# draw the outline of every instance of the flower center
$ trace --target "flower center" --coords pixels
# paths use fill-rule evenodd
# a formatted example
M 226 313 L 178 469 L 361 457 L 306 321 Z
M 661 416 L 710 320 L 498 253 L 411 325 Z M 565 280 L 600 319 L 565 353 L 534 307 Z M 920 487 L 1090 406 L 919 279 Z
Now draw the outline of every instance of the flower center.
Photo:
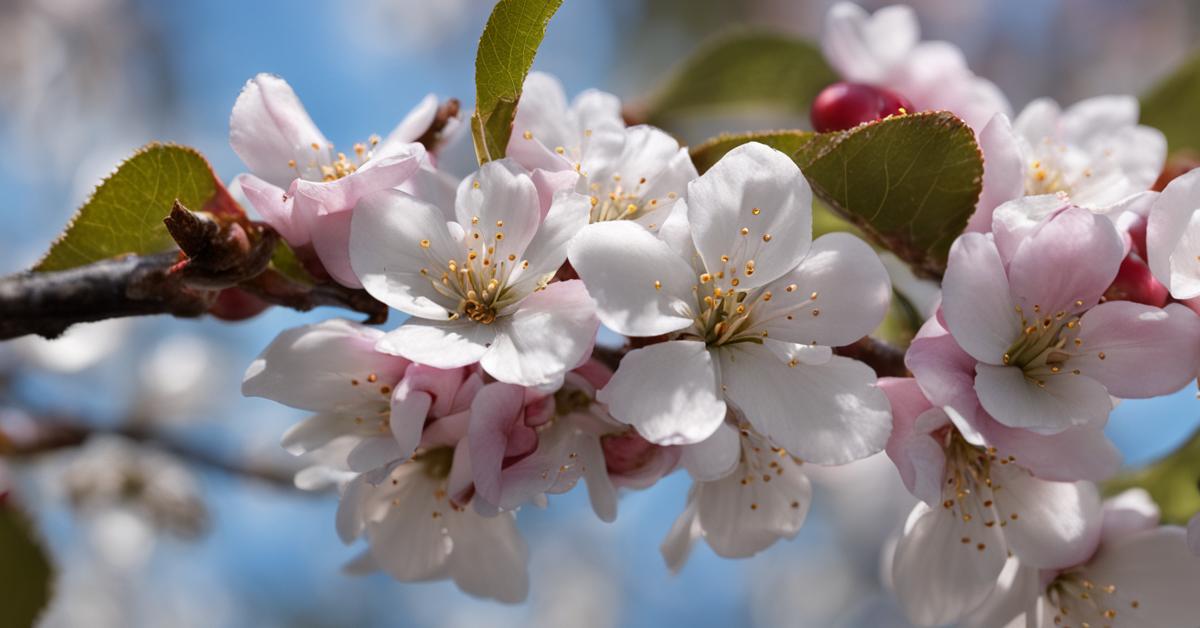
M 701 309 L 694 321 L 694 336 L 705 341 L 710 346 L 720 346 L 743 342 L 761 343 L 769 334 L 764 328 L 768 323 L 781 318 L 792 320 L 800 313 L 806 311 L 809 316 L 820 316 L 820 309 L 815 307 L 819 294 L 813 291 L 805 298 L 793 298 L 800 293 L 796 284 L 786 286 L 783 295 L 778 296 L 768 289 L 737 290 L 718 286 L 709 272 L 699 275 L 700 282 L 695 289 L 700 297 Z M 754 274 L 753 260 L 747 262 L 746 274 Z M 730 283 L 735 287 L 740 282 L 734 277 Z M 723 270 L 717 277 L 724 276 Z
M 323 147 L 315 142 L 310 145 L 311 157 L 289 160 L 288 167 L 296 172 L 298 178 L 313 181 L 335 181 L 355 172 L 369 160 L 372 152 L 381 140 L 378 136 L 372 135 L 368 141 L 369 145 L 360 142 L 353 145 L 354 158 L 347 157 L 344 152 L 336 151 L 332 143 Z
M 658 198 L 645 199 L 647 179 L 643 176 L 635 182 L 624 180 L 620 174 L 613 174 L 609 185 L 604 185 L 599 182 L 592 182 L 589 186 L 591 208 L 589 218 L 590 223 L 618 220 L 636 220 L 657 209 L 661 203 Z M 667 195 L 668 199 L 673 200 L 678 196 L 674 191 Z M 649 225 L 653 229 L 658 225 Z
M 444 262 L 435 255 L 430 239 L 421 239 L 417 244 L 431 264 L 420 269 L 421 275 L 427 278 L 438 293 L 454 301 L 456 304 L 448 319 L 455 320 L 463 316 L 478 323 L 487 324 L 494 322 L 501 309 L 516 298 L 509 288 L 509 281 L 514 270 L 528 268 L 529 264 L 527 260 L 518 261 L 516 254 L 511 253 L 506 256 L 496 253 L 504 238 L 503 221 L 496 221 L 496 231 L 485 236 L 479 226 L 479 217 L 472 217 L 472 229 L 467 235 L 468 242 L 472 243 L 463 260 L 450 259 Z
M 1082 571 L 1073 571 L 1058 575 L 1046 588 L 1046 598 L 1056 609 L 1054 620 L 1055 626 L 1091 626 L 1095 628 L 1110 626 L 1119 615 L 1127 613 L 1136 613 L 1142 606 L 1139 600 L 1124 594 L 1115 584 L 1092 582 Z M 1130 621 L 1129 625 L 1142 623 L 1136 620 Z
M 1025 186 L 1026 195 L 1033 195 L 1054 194 L 1060 192 L 1070 192 L 1072 187 L 1061 167 L 1053 157 L 1043 159 L 1036 159 L 1030 163 L 1030 167 L 1027 171 Z
M 943 438 L 943 448 L 945 455 L 944 483 L 942 489 L 944 511 L 961 520 L 965 527 L 982 526 L 989 529 L 998 526 L 1003 528 L 1020 519 L 1017 511 L 1005 512 L 1000 503 L 1002 487 L 992 481 L 993 464 L 1005 466 L 1015 463 L 1016 458 L 1012 456 L 1000 456 L 995 448 L 983 448 L 968 443 L 956 429 L 948 428 Z M 975 542 L 977 551 L 983 552 L 988 546 L 965 534 L 960 540 L 965 546 Z
M 1000 359 L 1005 366 L 1015 366 L 1023 370 L 1026 377 L 1044 387 L 1047 377 L 1068 372 L 1076 375 L 1080 374 L 1079 369 L 1066 369 L 1066 364 L 1084 342 L 1078 337 L 1080 329 L 1080 315 L 1063 310 L 1052 314 L 1043 312 L 1041 306 L 1034 304 L 1032 319 L 1019 305 L 1014 307 L 1021 316 L 1023 330 L 1021 334 L 1005 352 Z M 1085 303 L 1077 299 L 1075 306 L 1080 309 Z

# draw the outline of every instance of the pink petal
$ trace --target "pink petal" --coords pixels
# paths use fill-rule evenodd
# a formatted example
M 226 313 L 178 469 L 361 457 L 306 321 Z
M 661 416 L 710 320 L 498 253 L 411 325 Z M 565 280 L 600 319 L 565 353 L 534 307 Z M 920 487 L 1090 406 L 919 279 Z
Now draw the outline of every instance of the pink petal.
M 1170 304 L 1164 309 L 1127 301 L 1112 301 L 1095 306 L 1080 319 L 1080 338 L 1083 342 L 1067 365 L 1103 383 L 1112 395 L 1123 398 L 1146 398 L 1168 394 L 1180 389 L 1195 377 L 1200 361 L 1200 317 L 1182 305 Z
M 311 241 L 311 224 L 294 213 L 294 197 L 288 195 L 280 188 L 249 174 L 241 174 L 236 179 L 236 183 L 240 186 L 248 201 L 267 223 L 279 233 L 288 244 L 294 248 L 303 247 Z
M 878 385 L 888 397 L 892 409 L 893 423 L 886 451 L 910 492 L 932 506 L 938 506 L 942 500 L 942 487 L 945 459 L 941 446 L 929 434 L 949 423 L 944 413 L 932 407 L 913 378 L 882 378 Z
M 1019 335 L 1021 324 L 1009 295 L 1009 281 L 996 246 L 983 234 L 967 233 L 960 237 L 952 246 L 943 283 L 943 299 L 942 310 L 947 327 L 957 343 L 978 361 L 990 364 L 999 364 L 1005 352 Z
M 1066 372 L 1048 376 L 1040 383 L 1027 377 L 1020 368 L 979 364 L 976 370 L 975 389 L 982 407 L 999 422 L 1010 427 L 1031 429 L 1046 434 L 1054 434 L 1069 428 L 1088 425 L 1101 428 L 1105 423 L 1112 408 L 1110 397 L 1102 384 L 1085 375 L 1076 375 Z
M 515 424 L 523 418 L 525 389 L 511 384 L 492 383 L 480 390 L 472 404 L 470 425 L 468 435 L 472 474 L 476 490 L 486 500 L 493 503 L 499 502 L 501 494 L 501 477 L 502 465 L 509 447 L 510 434 Z
M 1121 463 L 1121 454 L 1105 435 L 1102 426 L 1087 426 L 1070 428 L 1056 434 L 1046 435 L 1029 430 L 1007 427 L 981 412 L 977 414 L 974 422 L 987 445 L 995 447 L 999 458 L 1014 456 L 1017 464 L 1027 469 L 1040 479 L 1069 482 L 1079 480 L 1102 481 L 1114 476 Z
M 982 189 L 975 213 L 971 216 L 965 231 L 985 233 L 992 230 L 992 217 L 994 209 L 1005 202 L 1021 197 L 1024 192 L 1024 163 L 1016 136 L 1007 117 L 997 113 L 979 133 L 978 142 L 984 158 L 984 171 Z
M 1041 316 L 1052 316 L 1059 312 L 1080 312 L 1096 303 L 1115 277 L 1124 256 L 1124 246 L 1111 221 L 1081 208 L 1071 207 L 1053 216 L 1019 245 L 1009 267 L 1012 297 L 1031 321 Z
M 933 405 L 954 408 L 960 415 L 969 419 L 973 416 L 977 405 L 974 383 L 976 360 L 964 351 L 935 317 L 926 322 L 912 342 L 905 356 L 905 365 L 912 372 L 925 395 Z
M 314 157 L 315 151 L 311 147 L 315 144 L 322 153 L 327 149 L 328 141 L 316 127 L 293 90 L 282 78 L 268 74 L 260 74 L 246 83 L 234 106 L 230 120 L 230 142 L 233 149 L 254 174 L 279 188 L 287 188 L 298 175 L 294 165 L 288 163 L 306 162 Z

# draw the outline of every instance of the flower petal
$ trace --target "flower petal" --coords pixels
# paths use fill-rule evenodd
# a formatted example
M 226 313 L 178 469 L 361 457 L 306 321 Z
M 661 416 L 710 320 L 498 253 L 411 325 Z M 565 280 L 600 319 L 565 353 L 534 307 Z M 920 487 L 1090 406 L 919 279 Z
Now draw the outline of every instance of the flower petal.
M 467 437 L 471 461 L 472 478 L 479 496 L 493 504 L 500 503 L 502 480 L 502 465 L 509 446 L 509 435 L 515 423 L 524 418 L 525 388 L 499 382 L 486 385 L 477 394 L 471 406 L 471 418 Z
M 742 291 L 767 284 L 793 269 L 807 253 L 811 242 L 812 194 L 807 182 L 794 162 L 781 152 L 756 142 L 749 142 L 731 150 L 703 175 L 689 184 L 687 217 L 692 227 L 693 238 L 707 269 L 722 288 L 733 286 Z
M 1200 268 L 1174 262 L 1188 258 L 1194 258 L 1199 252 L 1194 241 L 1190 247 L 1181 246 L 1184 235 L 1191 227 L 1195 215 L 1200 208 L 1200 170 L 1194 170 L 1171 181 L 1157 198 L 1149 211 L 1147 229 L 1148 262 L 1155 277 L 1170 289 L 1173 296 L 1180 300 L 1200 296 Z
M 1113 301 L 1100 304 L 1084 314 L 1080 321 L 1080 338 L 1083 342 L 1067 365 L 1104 384 L 1111 395 L 1123 398 L 1148 398 L 1175 392 L 1194 379 L 1200 363 L 1200 317 L 1183 305 L 1171 304 L 1162 309 L 1128 301 Z
M 541 217 L 540 204 L 536 187 L 528 175 L 512 160 L 497 160 L 484 163 L 477 173 L 467 177 L 461 182 L 457 191 L 455 209 L 457 220 L 466 232 L 466 245 L 476 250 L 482 255 L 494 246 L 493 259 L 502 260 L 511 255 L 523 260 L 525 250 L 536 233 Z
M 894 66 L 903 60 L 919 39 L 919 27 L 914 12 L 907 6 L 889 6 L 869 16 L 862 8 L 848 2 L 840 2 L 830 9 L 826 17 L 822 47 L 825 57 L 845 80 L 869 83 L 878 83 L 884 80 Z
M 590 205 L 586 196 L 570 192 L 560 192 L 555 198 L 537 232 L 524 253 L 524 259 L 529 262 L 529 267 L 516 267 L 510 276 L 509 287 L 523 294 L 529 293 L 552 278 L 566 260 L 569 242 L 587 226 Z
M 340 319 L 334 319 L 286 330 L 279 334 L 248 368 L 242 386 L 242 393 L 247 396 L 265 397 L 295 408 L 316 411 L 334 411 L 387 400 L 379 394 L 379 385 L 395 385 L 410 364 L 407 360 L 375 351 L 374 345 L 383 335 L 382 331 Z
M 1002 626 L 1016 628 L 1026 626 L 1025 616 L 1034 614 L 1040 591 L 1039 569 L 1022 564 L 1017 559 L 1009 558 L 993 590 L 982 604 L 970 613 L 970 615 L 958 625 L 962 628 L 994 628 Z
M 234 180 L 248 201 L 267 223 L 279 233 L 288 244 L 295 248 L 308 244 L 311 239 L 311 222 L 305 217 L 297 216 L 294 212 L 294 198 L 288 196 L 282 189 L 251 174 L 241 174 Z
M 538 386 L 562 379 L 564 374 L 585 360 L 593 347 L 599 323 L 595 313 L 595 305 L 581 280 L 552 283 L 522 300 L 513 314 L 496 319 L 494 341 L 479 361 L 487 373 L 501 381 L 528 386 Z
M 994 210 L 1003 203 L 1022 197 L 1024 192 L 1024 163 L 1017 137 L 1007 117 L 1002 114 L 996 114 L 979 133 L 978 142 L 985 161 L 982 188 L 975 212 L 970 218 L 965 231 L 986 233 L 992 230 L 992 218 Z
M 1037 318 L 1036 310 L 1047 316 L 1061 311 L 1077 312 L 1096 304 L 1115 277 L 1124 255 L 1123 243 L 1110 220 L 1078 207 L 1070 207 L 1053 216 L 1018 246 L 1009 267 L 1012 298 L 1031 320 Z
M 1036 477 L 1046 480 L 1066 482 L 1084 480 L 1099 482 L 1111 478 L 1121 465 L 1121 454 L 1112 442 L 1107 438 L 1101 425 L 1069 428 L 1058 433 L 1047 435 L 1028 430 L 1008 427 L 985 415 L 974 421 L 987 445 L 996 448 L 998 457 L 1003 458 L 1014 455 L 1016 463 L 1032 472 Z
M 398 580 L 411 582 L 426 580 L 441 575 L 453 543 L 441 532 L 444 524 L 439 518 L 429 516 L 431 512 L 449 510 L 435 498 L 436 483 L 424 473 L 423 466 L 418 463 L 407 463 L 398 466 L 389 473 L 389 480 L 376 487 L 365 487 L 364 510 L 368 515 L 366 529 L 371 555 L 378 566 Z M 393 507 L 393 500 L 406 505 L 402 508 Z
M 945 463 L 945 455 L 939 443 L 931 437 L 931 432 L 948 423 L 944 412 L 931 406 L 913 378 L 880 378 L 878 386 L 888 396 L 893 416 L 893 426 L 886 448 L 887 454 L 897 469 L 905 485 L 913 495 L 934 507 L 942 502 L 942 486 Z
M 376 193 L 362 200 L 353 213 L 350 236 L 350 260 L 355 274 L 369 293 L 390 306 L 417 317 L 445 321 L 458 306 L 456 301 L 440 293 L 431 283 L 446 271 L 445 266 L 450 260 L 463 260 L 464 254 L 461 246 L 451 234 L 441 210 L 402 192 L 385 191 Z
M 1118 610 L 1118 618 L 1126 622 L 1123 626 L 1148 626 L 1163 627 L 1192 625 L 1200 614 L 1200 596 L 1196 596 L 1196 583 L 1200 581 L 1200 559 L 1187 551 L 1186 534 L 1182 527 L 1164 526 L 1128 537 L 1117 543 L 1103 547 L 1084 569 L 1084 574 L 1094 582 L 1115 585 L 1120 600 L 1129 601 Z M 1132 599 L 1138 601 L 1135 609 L 1132 604 Z
M 743 460 L 736 471 L 717 481 L 697 483 L 696 487 L 697 519 L 706 541 L 716 554 L 728 558 L 742 558 L 751 556 L 765 549 L 781 538 L 793 539 L 801 528 L 812 500 L 812 486 L 799 463 L 788 457 L 780 457 L 765 443 L 750 444 L 742 446 Z
M 413 361 L 438 368 L 449 369 L 468 365 L 480 360 L 496 339 L 498 326 L 479 324 L 469 320 L 438 322 L 413 318 L 383 336 L 376 345 L 377 350 L 395 355 L 401 355 Z
M 708 438 L 695 444 L 683 446 L 680 462 L 695 482 L 706 482 L 718 480 L 727 476 L 737 467 L 741 456 L 740 436 L 737 429 L 728 423 L 724 423 Z
M 984 234 L 968 233 L 959 237 L 952 246 L 943 283 L 943 312 L 947 327 L 957 343 L 968 353 L 982 363 L 999 364 L 1004 353 L 1019 335 L 1021 324 L 1009 295 L 1009 281 L 997 247 Z
M 770 301 L 759 301 L 756 305 L 751 330 L 764 329 L 772 339 L 795 343 L 840 346 L 850 344 L 867 335 L 881 323 L 887 313 L 892 292 L 887 272 L 879 258 L 869 246 L 853 235 L 842 233 L 831 233 L 817 239 L 799 266 L 763 288 L 772 295 Z
M 1011 263 L 1020 244 L 1032 234 L 1052 215 L 1069 206 L 1069 202 L 1058 195 L 1046 194 L 1020 197 L 1001 204 L 993 211 L 991 226 L 995 244 L 1006 267 Z
M 597 400 L 607 405 L 613 418 L 635 427 L 642 436 L 651 442 L 663 445 L 688 444 L 703 441 L 713 434 L 725 420 L 726 406 L 719 391 L 713 358 L 702 341 L 669 341 L 634 350 L 625 355 L 609 383 L 597 393 Z
M 1100 499 L 1095 485 L 1087 482 L 1049 482 L 1036 478 L 1015 464 L 1003 465 L 992 465 L 992 482 L 999 487 L 994 493 L 997 515 L 1009 522 L 1003 529 L 1010 549 L 1017 558 L 1028 565 L 1043 568 L 1061 568 L 1079 564 L 1091 555 L 1099 542 L 1101 523 Z
M 729 399 L 759 432 L 801 459 L 819 464 L 842 464 L 863 458 L 883 450 L 891 430 L 891 415 L 886 395 L 875 386 L 876 377 L 873 370 L 858 361 L 838 356 L 821 365 L 791 364 L 780 361 L 768 348 L 752 343 L 740 343 L 719 348 L 721 383 Z
M 1161 515 L 1160 509 L 1146 490 L 1141 488 L 1131 488 L 1105 500 L 1102 505 L 1103 517 L 1101 536 L 1101 544 L 1109 545 L 1120 541 L 1127 537 L 1146 530 L 1152 530 L 1158 526 Z
M 299 174 L 294 165 L 315 156 L 313 145 L 317 146 L 319 152 L 325 152 L 328 142 L 315 125 L 291 87 L 280 77 L 263 73 L 248 81 L 236 101 L 230 119 L 230 141 L 232 148 L 255 175 L 278 187 L 286 189 Z
M 502 602 L 512 604 L 524 601 L 528 595 L 529 581 L 527 565 L 528 549 L 517 528 L 513 514 L 504 513 L 488 518 L 482 517 L 468 509 L 463 512 L 454 512 L 447 518 L 447 525 L 453 544 L 448 563 L 449 573 L 458 587 L 468 594 L 495 599 Z
M 352 212 L 341 212 L 332 214 L 313 216 L 313 248 L 325 269 L 334 280 L 344 286 L 352 288 L 361 288 L 362 284 L 353 271 L 350 256 L 350 237 L 353 216 Z
M 905 365 L 912 372 L 925 395 L 933 405 L 952 408 L 961 416 L 971 420 L 978 404 L 974 386 L 976 360 L 962 349 L 935 316 L 929 319 L 918 332 L 905 355 Z
M 608 327 L 621 334 L 633 336 L 654 336 L 685 328 L 693 323 L 696 298 L 692 291 L 698 280 L 688 265 L 664 242 L 638 225 L 627 221 L 612 221 L 590 225 L 569 244 L 569 256 L 572 265 L 587 286 L 589 292 L 596 301 L 598 317 Z
M 1021 368 L 978 364 L 975 382 L 975 390 L 984 409 L 1001 424 L 1015 428 L 1024 428 L 1048 434 L 1056 433 L 1071 427 L 1090 425 L 1100 427 L 1104 425 L 1112 408 L 1110 397 L 1102 384 L 1087 376 L 1064 373 L 1047 377 L 1039 383 L 1026 377 Z
M 1005 545 L 999 526 L 989 527 L 975 526 L 970 528 L 955 514 L 943 508 L 931 509 L 926 503 L 919 503 L 909 517 L 909 523 L 897 546 L 892 565 L 892 577 L 897 597 L 909 620 L 918 625 L 940 625 L 954 622 L 964 617 L 985 599 L 997 581 L 1007 559 Z

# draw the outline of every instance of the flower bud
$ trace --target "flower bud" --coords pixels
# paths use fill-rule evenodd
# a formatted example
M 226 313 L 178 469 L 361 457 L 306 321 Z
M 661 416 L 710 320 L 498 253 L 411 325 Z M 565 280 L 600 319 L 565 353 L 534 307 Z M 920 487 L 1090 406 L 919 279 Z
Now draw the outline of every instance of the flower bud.
M 1105 293 L 1105 298 L 1110 301 L 1117 300 L 1130 301 L 1156 307 L 1162 307 L 1168 302 L 1168 289 L 1155 279 L 1146 263 L 1135 255 L 1131 254 L 1125 257 L 1120 266 L 1116 277 Z
M 824 89 L 814 100 L 810 114 L 814 129 L 819 132 L 825 132 L 849 129 L 863 123 L 882 119 L 890 115 L 908 113 L 914 111 L 913 105 L 902 96 L 888 89 L 860 83 L 838 82 Z

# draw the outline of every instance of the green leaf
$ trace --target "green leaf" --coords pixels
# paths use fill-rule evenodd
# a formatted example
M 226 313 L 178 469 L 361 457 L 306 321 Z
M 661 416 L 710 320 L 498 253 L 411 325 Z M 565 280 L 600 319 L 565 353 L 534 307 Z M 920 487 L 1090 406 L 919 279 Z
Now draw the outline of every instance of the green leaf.
M 1122 474 L 1104 484 L 1104 493 L 1111 496 L 1131 488 L 1140 487 L 1148 491 L 1160 508 L 1164 524 L 1186 524 L 1190 517 L 1200 510 L 1200 490 L 1197 485 L 1200 480 L 1200 430 L 1197 430 L 1186 442 L 1169 455 L 1139 470 Z
M 192 148 L 174 145 L 150 144 L 122 163 L 117 170 L 98 186 L 34 270 L 39 271 L 55 271 L 67 269 L 126 254 L 150 254 L 170 250 L 176 246 L 163 223 L 177 198 L 188 209 L 239 218 L 243 215 L 241 209 L 230 197 L 203 156 Z
M 32 626 L 50 600 L 52 580 L 52 567 L 48 558 L 25 516 L 10 505 L 0 503 L 0 626 L 23 627 Z
M 729 151 L 747 142 L 757 142 L 765 144 L 789 155 L 793 155 L 811 141 L 817 134 L 811 131 L 797 130 L 779 130 L 737 134 L 723 134 L 691 149 L 691 157 L 698 171 L 704 173 Z
M 270 263 L 272 268 L 291 281 L 305 285 L 313 285 L 315 281 L 297 257 L 294 251 L 287 243 L 280 239 L 277 243 L 272 255 Z
M 938 277 L 943 272 L 951 243 L 964 229 L 981 192 L 983 159 L 971 129 L 949 112 L 926 112 L 887 118 L 848 130 L 820 134 L 803 131 L 783 131 L 719 137 L 694 149 L 692 155 L 700 172 L 713 164 L 729 150 L 746 141 L 760 141 L 789 153 L 804 173 L 817 198 L 862 231 L 868 239 L 909 263 L 918 275 Z
M 1200 53 L 1197 53 L 1172 74 L 1143 96 L 1141 100 L 1141 123 L 1158 128 L 1167 136 L 1169 151 L 1187 150 L 1200 151 L 1200 126 L 1196 122 L 1196 112 L 1200 110 Z
M 500 0 L 495 6 L 485 26 L 479 45 L 476 58 L 476 110 L 470 122 L 477 157 L 480 164 L 504 156 L 512 129 L 512 123 L 525 80 L 546 31 L 549 21 L 561 4 L 563 0 Z
M 822 89 L 837 80 L 837 76 L 828 66 L 819 50 L 809 43 L 787 35 L 758 31 L 744 31 L 722 37 L 701 48 L 683 64 L 647 107 L 646 120 L 664 127 L 668 120 L 683 115 L 726 110 L 739 107 L 771 110 L 806 116 L 812 102 Z

